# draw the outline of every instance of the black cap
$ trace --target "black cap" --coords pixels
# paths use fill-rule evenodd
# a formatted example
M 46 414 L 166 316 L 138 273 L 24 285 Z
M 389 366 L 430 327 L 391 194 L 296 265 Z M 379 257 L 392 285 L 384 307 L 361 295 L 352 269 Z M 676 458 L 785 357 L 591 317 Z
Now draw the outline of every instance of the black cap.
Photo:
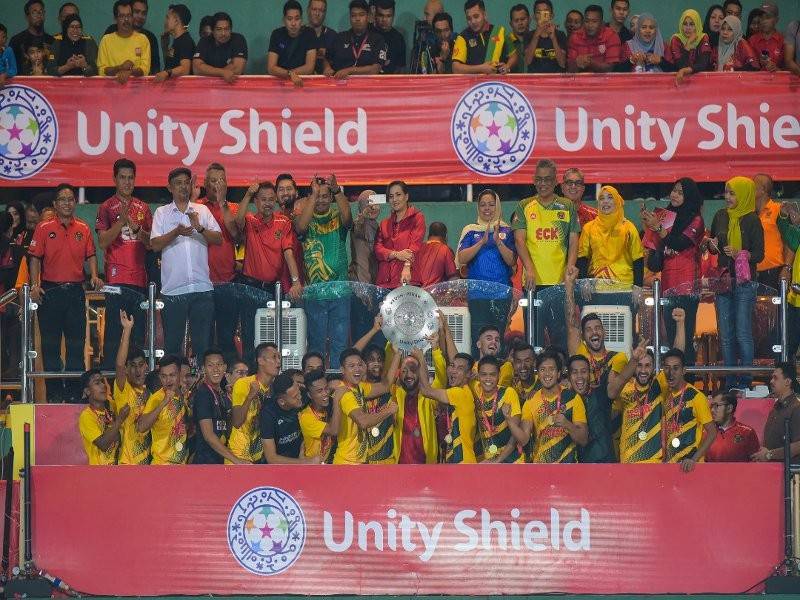
M 188 7 L 184 4 L 171 4 L 168 9 L 175 12 L 181 20 L 184 26 L 188 26 L 191 21 L 191 13 Z

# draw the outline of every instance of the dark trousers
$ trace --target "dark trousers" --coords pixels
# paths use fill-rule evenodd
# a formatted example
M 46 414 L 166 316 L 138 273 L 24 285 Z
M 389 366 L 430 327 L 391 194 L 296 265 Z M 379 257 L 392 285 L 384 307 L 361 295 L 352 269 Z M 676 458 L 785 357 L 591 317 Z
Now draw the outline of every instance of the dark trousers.
M 663 306 L 663 321 L 666 335 L 665 346 L 674 347 L 674 341 L 677 328 L 676 324 L 672 317 L 672 310 L 675 308 L 683 308 L 685 312 L 685 331 L 686 347 L 684 353 L 687 365 L 694 365 L 696 356 L 694 342 L 697 314 L 699 303 L 699 296 L 685 295 L 678 296 L 668 296 L 664 298 L 665 303 Z
M 479 354 L 476 345 L 481 329 L 488 325 L 496 327 L 500 330 L 501 338 L 501 344 L 504 339 L 506 330 L 508 325 L 511 302 L 511 298 L 504 298 L 500 299 L 472 299 L 468 300 L 468 306 L 470 314 L 470 322 L 472 350 L 473 357 L 478 358 Z
M 780 291 L 780 274 L 783 267 L 777 267 L 775 268 L 757 272 L 757 282 L 776 291 Z
M 183 345 L 187 322 L 188 322 L 193 351 L 198 360 L 209 346 L 211 327 L 214 311 L 214 300 L 212 291 L 163 296 L 164 307 L 162 311 L 162 319 L 164 331 L 165 354 L 181 354 L 183 350 Z
M 214 284 L 213 296 L 214 302 L 214 315 L 213 338 L 217 347 L 222 351 L 226 361 L 230 365 L 239 358 L 234 341 L 237 326 L 239 322 L 240 306 L 238 290 L 239 284 L 232 283 Z
M 131 348 L 144 348 L 147 312 L 141 309 L 141 303 L 147 300 L 146 289 L 135 286 L 119 285 L 121 294 L 105 293 L 105 319 L 102 368 L 106 370 L 113 370 L 122 332 L 120 320 L 120 311 L 124 310 L 128 316 L 134 319 L 131 343 Z
M 86 325 L 85 296 L 82 285 L 78 283 L 70 284 L 53 284 L 44 281 L 41 286 L 45 292 L 42 302 L 37 311 L 39 323 L 43 364 L 45 371 L 84 371 L 84 352 Z M 46 379 L 47 400 L 51 403 L 66 402 L 80 402 L 82 394 L 77 380 Z M 61 357 L 61 349 L 62 335 L 65 343 L 65 362 Z
M 795 356 L 800 345 L 800 308 L 793 306 L 790 303 L 787 307 L 787 334 L 788 360 L 791 364 L 795 362 Z
M 536 310 L 536 329 L 533 346 L 554 346 L 566 350 L 566 341 L 567 337 L 565 315 L 565 289 L 563 285 L 539 286 L 536 291 L 535 298 L 542 301 L 542 305 Z M 526 338 L 528 334 L 528 308 L 523 306 L 523 320 Z M 545 329 L 548 333 L 545 339 Z

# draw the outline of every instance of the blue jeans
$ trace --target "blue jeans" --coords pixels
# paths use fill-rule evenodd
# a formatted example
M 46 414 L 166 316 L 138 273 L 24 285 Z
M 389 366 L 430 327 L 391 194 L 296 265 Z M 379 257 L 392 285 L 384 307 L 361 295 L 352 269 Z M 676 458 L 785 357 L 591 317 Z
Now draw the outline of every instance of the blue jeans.
M 308 332 L 308 352 L 318 352 L 325 356 L 329 356 L 329 366 L 333 369 L 340 368 L 339 357 L 342 351 L 349 347 L 350 311 L 350 297 L 344 297 L 331 300 L 306 300 L 305 304 Z M 327 343 L 329 339 L 330 343 L 329 350 Z
M 752 366 L 754 355 L 754 343 L 752 329 L 752 318 L 756 300 L 757 283 L 751 281 L 740 284 L 733 282 L 731 292 L 716 295 L 715 301 L 717 321 L 721 349 L 725 366 Z M 751 376 L 739 376 L 731 375 L 726 377 L 725 384 L 727 388 L 749 386 L 752 380 Z M 737 345 L 739 356 L 737 360 Z

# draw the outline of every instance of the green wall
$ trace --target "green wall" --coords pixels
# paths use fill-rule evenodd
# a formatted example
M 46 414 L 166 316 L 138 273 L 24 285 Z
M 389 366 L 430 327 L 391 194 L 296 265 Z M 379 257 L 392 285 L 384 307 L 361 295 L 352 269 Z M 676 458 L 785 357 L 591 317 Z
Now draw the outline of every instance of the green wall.
M 228 3 L 217 0 L 182 0 L 192 11 L 191 32 L 196 41 L 198 25 L 202 16 L 221 10 L 229 12 L 234 20 L 234 30 L 243 34 L 248 40 L 250 59 L 248 63 L 248 73 L 259 74 L 265 72 L 267 48 L 270 32 L 281 25 L 283 0 L 234 0 Z M 646 0 L 631 0 L 631 15 L 648 10 L 658 19 L 665 37 L 675 32 L 680 13 L 687 8 L 695 8 L 704 16 L 707 9 L 713 2 L 709 0 L 670 0 L 666 1 Z M 74 0 L 79 5 L 86 30 L 97 39 L 112 21 L 112 0 Z M 415 18 L 421 18 L 425 0 L 397 0 L 396 26 L 406 34 L 410 46 Z M 21 0 L 0 0 L 0 19 L 8 28 L 10 37 L 26 27 Z M 337 30 L 348 28 L 347 0 L 328 0 L 329 6 L 327 24 Z M 162 30 L 166 7 L 175 0 L 150 0 L 150 10 L 147 27 L 158 35 Z M 508 23 L 510 7 L 517 4 L 519 0 L 486 0 L 489 17 L 492 22 Z M 781 12 L 778 28 L 783 30 L 789 21 L 800 16 L 800 6 L 796 0 L 776 0 Z M 582 9 L 592 1 L 553 0 L 556 19 L 562 23 L 566 12 L 573 8 Z M 443 0 L 446 9 L 454 18 L 456 30 L 461 30 L 465 25 L 462 0 Z M 47 8 L 46 30 L 52 34 L 61 29 L 57 24 L 57 12 L 62 0 L 45 0 Z M 754 0 L 743 0 L 745 13 L 761 3 Z M 600 0 L 599 4 L 607 8 L 609 0 Z M 300 0 L 305 7 L 307 0 Z

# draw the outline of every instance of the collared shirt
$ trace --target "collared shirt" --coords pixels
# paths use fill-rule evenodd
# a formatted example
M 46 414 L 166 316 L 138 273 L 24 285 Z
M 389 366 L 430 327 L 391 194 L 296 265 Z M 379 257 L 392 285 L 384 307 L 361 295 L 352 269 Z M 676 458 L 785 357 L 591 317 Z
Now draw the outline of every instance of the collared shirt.
M 328 48 L 333 44 L 336 38 L 337 32 L 329 27 L 323 25 L 320 35 L 316 35 L 316 31 L 312 28 L 309 28 L 314 32 L 316 40 L 317 56 L 315 70 L 315 74 L 323 74 L 325 65 L 324 58 Z
M 189 236 L 180 235 L 162 250 L 161 259 L 162 293 L 166 295 L 174 295 L 209 291 L 213 289 L 209 274 L 207 241 L 201 233 L 195 231 Z M 179 225 L 190 226 L 188 214 L 179 210 L 175 203 L 172 202 L 157 209 L 154 216 L 150 240 L 168 233 Z M 206 206 L 196 203 L 188 203 L 187 212 L 192 211 L 198 213 L 200 226 L 214 232 L 220 232 L 220 227 Z
M 449 280 L 458 275 L 454 259 L 454 254 L 447 244 L 437 239 L 429 239 L 422 247 L 415 259 L 412 269 L 412 286 L 425 287 Z
M 73 217 L 66 225 L 57 217 L 48 221 L 40 222 L 36 227 L 29 249 L 29 254 L 34 257 L 42 259 L 41 280 L 45 282 L 56 283 L 76 283 L 84 281 L 84 263 L 86 259 L 95 256 L 95 249 L 93 237 L 89 226 L 83 221 Z
M 785 264 L 784 257 L 784 244 L 783 239 L 777 225 L 777 221 L 780 214 L 781 204 L 770 199 L 768 199 L 762 210 L 758 212 L 762 225 L 764 233 L 764 259 L 757 266 L 757 271 L 762 271 L 771 269 L 781 267 Z
M 706 457 L 707 462 L 750 462 L 750 456 L 759 450 L 760 446 L 757 434 L 753 428 L 747 425 L 740 423 L 734 418 L 728 427 L 723 428 L 717 424 L 717 436 L 707 452 Z
M 145 266 L 146 246 L 132 231 L 130 225 L 124 225 L 118 236 L 104 251 L 104 264 L 107 283 L 111 285 L 124 284 L 144 288 L 147 284 L 147 276 Z M 95 229 L 98 233 L 110 229 L 120 217 L 122 212 L 122 201 L 118 196 L 114 195 L 101 204 L 98 210 L 95 225 Z M 147 232 L 152 226 L 152 214 L 148 205 L 135 197 L 130 199 L 128 213 L 128 220 L 138 228 L 144 228 Z
M 783 69 L 785 57 L 784 40 L 782 34 L 775 30 L 771 35 L 767 36 L 759 32 L 751 36 L 748 40 L 757 57 L 767 56 L 779 69 Z M 765 70 L 765 67 L 761 66 L 761 70 Z
M 274 282 L 280 279 L 285 261 L 284 254 L 287 249 L 292 249 L 295 237 L 291 221 L 281 213 L 274 213 L 268 221 L 264 220 L 262 216 L 250 213 L 245 216 L 245 255 L 243 271 L 244 275 L 264 282 Z M 303 263 L 299 257 L 295 256 L 296 263 Z
M 277 66 L 287 70 L 301 67 L 305 65 L 307 53 L 312 50 L 316 50 L 318 42 L 314 30 L 303 26 L 297 37 L 291 37 L 286 27 L 281 27 L 273 31 L 270 37 L 268 52 L 276 54 L 278 57 Z
M 158 73 L 161 69 L 160 53 L 159 55 L 160 45 L 159 40 L 154 33 L 147 29 L 144 28 L 136 31 L 145 36 L 149 43 L 151 60 L 150 65 L 151 73 Z M 107 27 L 104 33 L 105 35 L 117 32 L 117 28 L 116 22 Z M 56 38 L 60 37 L 60 33 Z
M 383 68 L 387 60 L 387 48 L 385 40 L 379 33 L 369 30 L 360 35 L 355 35 L 351 29 L 337 34 L 326 50 L 326 56 L 335 72 L 345 68 L 368 66 L 378 64 Z
M 622 51 L 622 45 L 619 37 L 611 28 L 603 26 L 596 36 L 590 37 L 583 28 L 573 33 L 569 40 L 568 61 L 573 63 L 580 55 L 590 55 L 593 60 L 598 60 L 608 64 L 620 63 Z
M 491 34 L 493 29 L 493 25 L 487 24 L 481 32 L 475 32 L 468 27 L 457 36 L 452 53 L 452 61 L 470 65 L 480 65 L 486 62 L 505 62 L 516 53 L 512 37 L 513 34 L 504 27 L 500 26 L 497 33 L 497 39 L 492 40 Z M 496 53 L 491 57 L 486 56 L 488 46 L 493 40 L 496 45 Z
M 104 35 L 101 40 L 98 51 L 97 67 L 100 76 L 106 76 L 106 68 L 119 66 L 127 61 L 131 61 L 136 69 L 141 69 L 144 75 L 149 75 L 151 67 L 151 47 L 146 35 L 134 31 L 130 36 L 124 37 L 115 32 Z
M 232 33 L 230 39 L 223 44 L 217 44 L 212 36 L 200 39 L 196 47 L 194 57 L 200 59 L 207 65 L 216 68 L 224 68 L 236 58 L 248 59 L 248 49 L 246 40 L 240 33 Z
M 91 406 L 86 406 L 79 416 L 79 429 L 89 465 L 115 465 L 119 443 L 114 441 L 106 450 L 101 450 L 94 442 L 104 434 L 106 430 L 114 421 L 114 414 L 107 408 L 98 411 Z
M 790 419 L 792 437 L 791 442 L 795 442 L 800 441 L 800 401 L 798 401 L 797 396 L 793 395 L 787 399 L 777 400 L 767 417 L 764 427 L 763 446 L 770 450 L 775 450 L 784 447 L 784 420 Z M 773 460 L 782 460 L 774 458 Z
M 218 224 L 222 233 L 223 238 L 222 244 L 208 247 L 208 257 L 210 277 L 213 284 L 229 283 L 234 279 L 235 273 L 236 245 L 224 223 L 221 204 L 217 202 L 211 202 L 206 198 L 201 198 L 197 202 L 207 207 Z M 238 204 L 228 202 L 228 209 L 233 217 L 238 212 Z

